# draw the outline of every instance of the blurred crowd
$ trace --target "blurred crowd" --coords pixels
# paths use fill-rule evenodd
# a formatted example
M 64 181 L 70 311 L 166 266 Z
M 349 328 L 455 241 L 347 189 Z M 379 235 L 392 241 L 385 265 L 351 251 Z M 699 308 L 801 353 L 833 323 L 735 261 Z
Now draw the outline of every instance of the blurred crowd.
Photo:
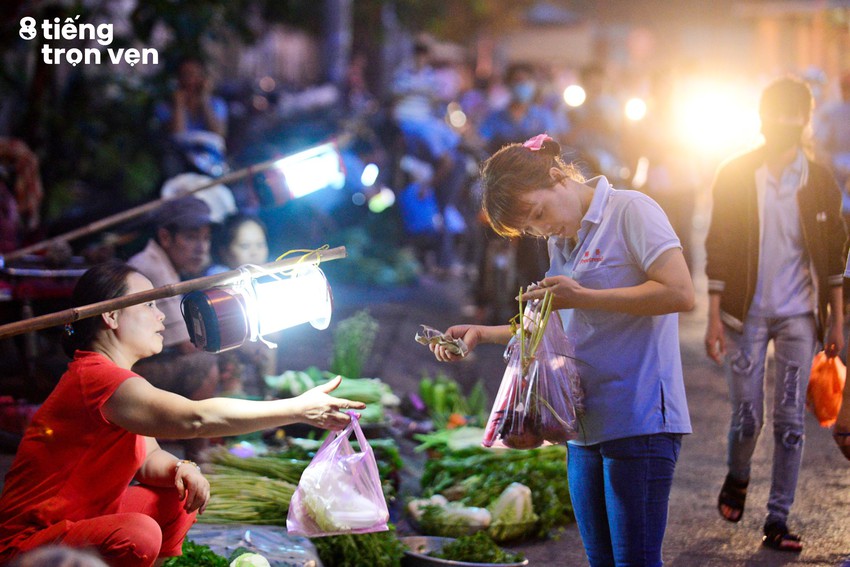
M 440 58 L 434 39 L 421 35 L 410 43 L 407 58 L 390 73 L 381 93 L 366 80 L 371 62 L 360 52 L 352 56 L 342 86 L 323 85 L 293 93 L 283 92 L 270 76 L 263 78 L 248 99 L 215 82 L 205 62 L 189 56 L 174 65 L 173 91 L 151 109 L 163 146 L 160 167 L 164 180 L 156 197 L 173 198 L 191 193 L 204 206 L 189 205 L 191 222 L 172 222 L 161 215 L 128 223 L 136 232 L 128 247 L 115 249 L 115 240 L 101 239 L 84 251 L 90 261 L 112 256 L 140 258 L 166 274 L 148 274 L 156 286 L 239 265 L 230 250 L 239 238 L 233 223 L 247 222 L 261 252 L 251 260 L 257 264 L 290 248 L 314 247 L 328 242 L 328 236 L 350 227 L 371 226 L 376 246 L 404 248 L 414 255 L 425 272 L 439 278 L 462 278 L 469 288 L 468 316 L 482 323 L 504 322 L 514 314 L 514 298 L 519 287 L 541 279 L 549 262 L 544 241 L 535 238 L 501 239 L 493 233 L 480 212 L 479 163 L 500 147 L 545 133 L 561 142 L 568 160 L 575 162 L 587 179 L 602 174 L 617 188 L 640 190 L 650 195 L 666 212 L 681 241 L 692 273 L 697 269 L 695 210 L 711 181 L 712 169 L 681 145 L 673 101 L 679 94 L 676 71 L 669 69 L 638 78 L 617 74 L 602 62 L 564 71 L 532 62 L 510 62 L 494 73 L 459 58 Z M 18 139 L 0 139 L 0 247 L 7 253 L 39 234 L 42 192 L 37 155 Z M 844 213 L 850 212 L 850 74 L 838 80 L 810 70 L 802 75 L 816 96 L 811 148 L 816 158 L 830 166 L 844 192 Z M 339 179 L 329 176 L 324 187 L 303 196 L 295 175 L 275 167 L 251 170 L 226 184 L 214 184 L 213 179 L 330 143 Z M 642 92 L 642 114 L 635 118 L 627 115 L 626 92 Z M 828 84 L 841 83 L 841 101 L 824 96 Z M 263 395 L 257 384 L 249 386 L 251 395 Z M 209 371 L 205 362 L 196 369 L 201 375 Z M 174 204 L 168 211 L 173 215 L 183 214 Z M 251 358 L 249 364 L 268 364 Z

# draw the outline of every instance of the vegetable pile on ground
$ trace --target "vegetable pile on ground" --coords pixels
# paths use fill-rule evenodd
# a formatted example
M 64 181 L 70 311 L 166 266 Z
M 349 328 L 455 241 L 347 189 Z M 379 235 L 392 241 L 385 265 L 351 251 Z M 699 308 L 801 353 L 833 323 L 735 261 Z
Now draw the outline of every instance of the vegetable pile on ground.
M 424 498 L 408 503 L 408 511 L 422 533 L 430 535 L 456 536 L 485 530 L 496 542 L 532 537 L 546 538 L 554 528 L 565 526 L 573 520 L 566 475 L 566 448 L 562 445 L 552 445 L 530 450 L 496 450 L 473 447 L 451 450 L 444 432 L 438 432 L 432 435 L 446 442 L 442 445 L 433 441 L 430 445 L 441 456 L 427 460 L 420 483 Z M 431 435 L 418 436 L 429 444 Z
M 509 553 L 497 546 L 493 540 L 483 532 L 479 532 L 473 535 L 459 537 L 443 546 L 441 550 L 432 552 L 427 555 L 437 558 L 456 561 L 475 563 L 515 563 L 524 561 L 524 556 L 519 553 Z

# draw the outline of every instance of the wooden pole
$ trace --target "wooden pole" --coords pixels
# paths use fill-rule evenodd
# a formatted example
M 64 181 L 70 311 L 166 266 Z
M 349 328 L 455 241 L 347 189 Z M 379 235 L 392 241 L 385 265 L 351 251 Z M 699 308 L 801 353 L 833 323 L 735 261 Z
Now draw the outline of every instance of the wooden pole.
M 272 167 L 287 156 L 282 156 L 246 167 L 217 178 L 185 192 L 170 198 L 161 198 L 112 215 L 66 233 L 25 247 L 0 256 L 0 267 L 25 255 L 36 252 L 61 242 L 65 242 L 89 235 L 124 221 L 129 220 L 158 208 L 165 203 L 203 190 L 219 184 L 227 184 L 249 175 L 263 171 Z M 327 143 L 332 143 L 337 147 L 348 142 L 350 136 L 345 134 Z
M 0 326 L 0 339 L 68 323 L 107 312 L 159 299 L 185 294 L 189 292 L 235 283 L 243 278 L 243 272 L 239 269 L 193 279 L 88 305 L 76 307 Z M 261 269 L 246 267 L 255 277 L 271 273 L 279 272 L 300 262 L 313 264 L 347 257 L 345 246 L 325 250 L 317 250 L 306 258 L 300 256 L 283 259 L 260 266 Z

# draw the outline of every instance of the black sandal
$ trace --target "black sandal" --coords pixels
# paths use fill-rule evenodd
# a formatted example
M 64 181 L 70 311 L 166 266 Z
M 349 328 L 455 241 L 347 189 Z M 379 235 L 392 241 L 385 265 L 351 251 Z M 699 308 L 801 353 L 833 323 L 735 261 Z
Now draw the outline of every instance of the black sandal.
M 800 535 L 790 533 L 784 522 L 772 522 L 764 526 L 764 530 L 763 545 L 775 550 L 798 553 L 802 551 L 803 547 Z
M 742 481 L 736 479 L 727 473 L 718 498 L 718 510 L 720 514 L 725 520 L 735 523 L 739 522 L 743 516 L 749 479 Z M 731 509 L 729 515 L 723 511 L 723 505 Z

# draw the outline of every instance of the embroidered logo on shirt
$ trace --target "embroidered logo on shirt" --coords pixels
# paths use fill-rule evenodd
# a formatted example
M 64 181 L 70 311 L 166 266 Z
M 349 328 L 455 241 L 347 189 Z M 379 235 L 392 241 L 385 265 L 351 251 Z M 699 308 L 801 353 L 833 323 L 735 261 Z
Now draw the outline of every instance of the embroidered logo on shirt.
M 604 259 L 604 255 L 603 257 L 601 251 L 598 247 L 594 252 L 593 256 L 590 255 L 590 251 L 585 251 L 584 256 L 579 262 L 579 264 L 592 263 L 602 262 Z

